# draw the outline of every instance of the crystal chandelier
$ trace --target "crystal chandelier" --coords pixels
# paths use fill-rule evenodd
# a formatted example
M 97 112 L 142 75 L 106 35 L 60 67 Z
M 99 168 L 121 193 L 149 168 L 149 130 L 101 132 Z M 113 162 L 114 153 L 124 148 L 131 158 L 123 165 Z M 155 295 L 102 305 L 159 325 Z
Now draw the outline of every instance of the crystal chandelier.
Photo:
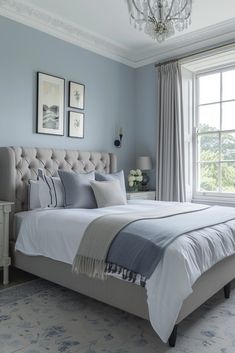
M 180 31 L 184 30 L 191 24 L 191 20 L 192 0 L 127 0 L 129 14 L 130 16 L 130 23 L 134 22 L 134 26 L 139 28 L 141 31 L 144 27 L 145 34 L 146 33 L 159 42 L 161 42 L 175 33 L 175 30 Z

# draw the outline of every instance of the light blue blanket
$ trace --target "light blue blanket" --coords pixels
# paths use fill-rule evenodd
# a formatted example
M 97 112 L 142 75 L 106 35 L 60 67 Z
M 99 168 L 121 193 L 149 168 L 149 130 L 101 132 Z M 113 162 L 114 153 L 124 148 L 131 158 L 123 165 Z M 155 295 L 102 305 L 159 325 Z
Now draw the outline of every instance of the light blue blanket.
M 136 221 L 128 225 L 119 232 L 112 243 L 109 250 L 106 260 L 107 265 L 106 272 L 117 272 L 122 274 L 123 278 L 135 282 L 137 274 L 141 275 L 142 280 L 141 283 L 144 287 L 146 281 L 152 274 L 162 257 L 167 247 L 176 239 L 183 234 L 196 230 L 209 227 L 235 219 L 235 208 L 214 206 L 206 209 L 190 213 L 176 215 L 164 218 L 143 220 Z

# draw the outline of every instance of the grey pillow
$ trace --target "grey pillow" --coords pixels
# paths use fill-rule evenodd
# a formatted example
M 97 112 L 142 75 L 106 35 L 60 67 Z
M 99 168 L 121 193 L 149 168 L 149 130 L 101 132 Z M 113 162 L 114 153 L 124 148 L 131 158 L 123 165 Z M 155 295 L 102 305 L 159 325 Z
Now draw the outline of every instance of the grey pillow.
M 42 208 L 51 207 L 63 207 L 63 189 L 61 181 L 59 177 L 55 177 L 47 176 L 45 175 L 43 170 L 42 169 L 38 169 L 39 187 L 39 193 L 40 205 Z
M 127 204 L 126 197 L 122 191 L 120 184 L 118 180 L 114 180 L 112 181 L 91 181 L 90 183 L 95 195 L 96 201 L 99 208 L 104 207 L 119 205 L 123 205 Z
M 95 172 L 77 174 L 74 172 L 70 172 L 59 170 L 58 172 L 63 186 L 64 196 L 64 207 L 69 208 L 96 208 L 97 206 L 94 194 L 90 184 L 90 180 L 95 180 Z
M 125 196 L 126 194 L 125 179 L 123 170 L 120 171 L 112 174 L 107 174 L 96 172 L 95 173 L 95 180 L 100 181 L 109 181 L 118 180 L 120 183 L 121 188 Z

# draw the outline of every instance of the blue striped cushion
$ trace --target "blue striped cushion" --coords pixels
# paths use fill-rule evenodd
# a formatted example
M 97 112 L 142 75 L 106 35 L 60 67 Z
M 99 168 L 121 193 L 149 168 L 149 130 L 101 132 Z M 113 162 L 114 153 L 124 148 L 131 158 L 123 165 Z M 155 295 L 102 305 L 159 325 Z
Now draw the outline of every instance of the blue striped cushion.
M 51 207 L 63 207 L 63 192 L 62 185 L 61 181 L 59 177 L 46 176 L 41 168 L 38 170 L 39 184 L 39 195 L 40 203 L 42 208 Z

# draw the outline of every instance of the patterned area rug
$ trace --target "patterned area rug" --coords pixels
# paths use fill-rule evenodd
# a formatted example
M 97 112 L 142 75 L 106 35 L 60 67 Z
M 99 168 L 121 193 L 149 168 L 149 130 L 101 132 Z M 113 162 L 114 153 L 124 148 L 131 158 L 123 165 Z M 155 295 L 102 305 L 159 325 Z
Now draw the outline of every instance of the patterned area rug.
M 179 327 L 178 338 L 175 348 L 170 348 L 159 340 L 148 322 L 126 313 L 46 281 L 39 279 L 8 289 L 0 291 L 0 353 L 42 353 L 49 352 L 58 353 L 62 352 L 69 353 L 195 353 L 235 353 L 235 289 L 232 290 L 231 299 L 225 300 L 221 291 L 181 323 Z

